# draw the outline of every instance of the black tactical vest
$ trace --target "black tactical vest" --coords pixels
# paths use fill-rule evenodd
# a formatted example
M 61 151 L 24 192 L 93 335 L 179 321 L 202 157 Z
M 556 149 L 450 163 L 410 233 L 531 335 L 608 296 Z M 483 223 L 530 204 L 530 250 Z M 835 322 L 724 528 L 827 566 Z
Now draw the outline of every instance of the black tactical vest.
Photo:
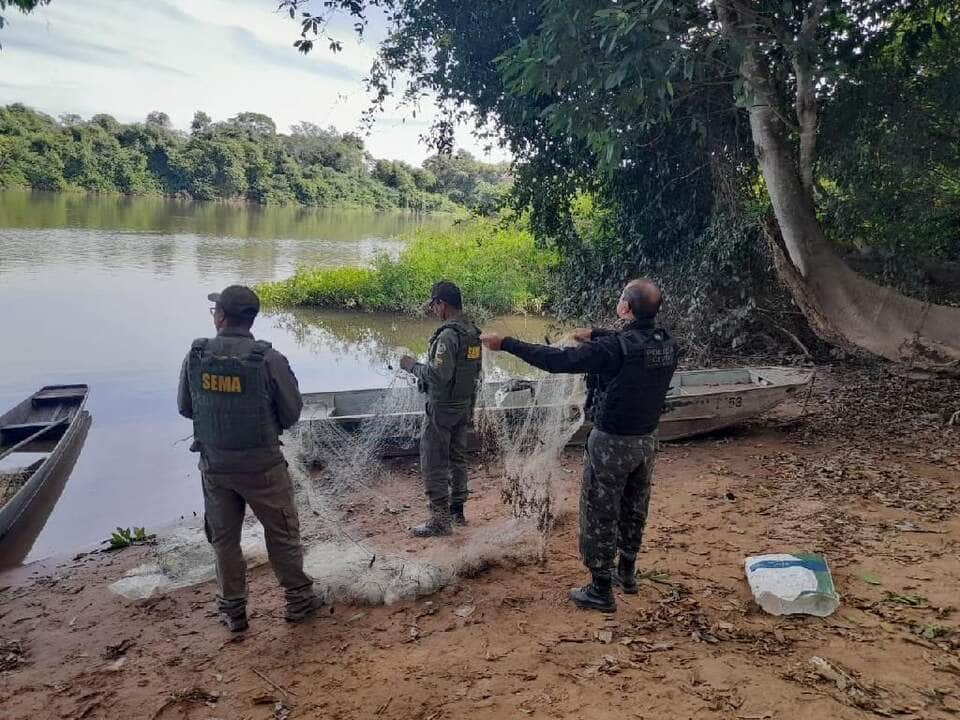
M 274 414 L 265 357 L 272 344 L 264 341 L 255 341 L 250 352 L 244 356 L 216 355 L 207 350 L 209 339 L 198 339 L 192 344 L 188 367 L 188 373 L 193 410 L 194 440 L 204 445 L 225 450 L 243 450 L 277 445 L 280 430 Z
M 619 372 L 611 378 L 594 378 L 591 397 L 588 405 L 594 425 L 602 431 L 619 435 L 645 435 L 653 432 L 657 426 L 677 363 L 677 344 L 663 328 L 629 328 L 616 334 L 624 361 Z
M 429 350 L 429 357 L 432 361 L 436 355 L 438 338 L 445 329 L 452 329 L 458 334 L 460 348 L 456 358 L 454 374 L 451 382 L 445 387 L 427 387 L 430 403 L 437 406 L 471 407 L 474 403 L 482 368 L 482 347 L 479 339 L 480 331 L 468 318 L 461 316 L 441 324 L 430 339 Z

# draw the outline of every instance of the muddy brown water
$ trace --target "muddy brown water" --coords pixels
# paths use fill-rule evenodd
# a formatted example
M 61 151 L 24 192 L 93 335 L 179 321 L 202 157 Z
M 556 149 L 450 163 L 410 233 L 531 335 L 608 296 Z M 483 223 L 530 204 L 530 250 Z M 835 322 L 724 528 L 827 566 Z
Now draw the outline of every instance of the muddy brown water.
M 0 356 L 0 408 L 8 408 L 44 384 L 89 383 L 92 424 L 71 476 L 26 557 L 28 561 L 100 542 L 117 526 L 155 528 L 200 511 L 202 503 L 195 456 L 187 451 L 192 426 L 176 414 L 175 392 L 180 363 L 193 338 L 212 334 L 206 294 L 234 282 L 249 284 L 286 277 L 300 264 L 335 266 L 368 262 L 376 251 L 399 252 L 403 231 L 450 220 L 397 213 L 269 208 L 190 203 L 153 198 L 128 199 L 77 195 L 0 192 L 0 307 L 3 319 L 3 341 Z M 426 319 L 341 311 L 264 312 L 253 330 L 288 356 L 304 392 L 387 386 L 402 352 L 423 353 L 435 323 Z M 541 339 L 549 324 L 544 318 L 507 317 L 491 320 L 487 326 L 529 339 Z

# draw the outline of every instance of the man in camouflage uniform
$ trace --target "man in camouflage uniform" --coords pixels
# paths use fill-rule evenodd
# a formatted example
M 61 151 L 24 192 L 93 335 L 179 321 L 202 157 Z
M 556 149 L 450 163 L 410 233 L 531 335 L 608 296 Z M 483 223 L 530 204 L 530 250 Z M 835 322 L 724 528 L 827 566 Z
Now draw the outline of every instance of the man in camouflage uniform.
M 480 331 L 462 311 L 462 300 L 459 288 L 451 282 L 441 281 L 433 285 L 428 306 L 442 322 L 430 340 L 427 362 L 420 363 L 410 356 L 401 357 L 400 366 L 415 376 L 420 390 L 428 395 L 420 441 L 420 458 L 426 493 L 430 507 L 430 517 L 427 522 L 412 529 L 412 534 L 417 537 L 429 537 L 450 534 L 452 523 L 465 525 L 464 504 L 468 495 L 467 460 L 467 434 L 472 418 L 481 371 L 481 356 Z
M 286 620 L 299 623 L 324 604 L 313 592 L 313 580 L 303 571 L 303 555 L 292 483 L 280 447 L 279 434 L 297 422 L 303 405 L 297 381 L 286 359 L 267 342 L 255 340 L 250 330 L 260 307 L 257 295 L 247 287 L 235 285 L 209 296 L 217 337 L 195 340 L 182 365 L 178 393 L 179 414 L 194 421 L 194 440 L 190 451 L 199 452 L 204 496 L 204 529 L 215 553 L 218 587 L 217 602 L 222 622 L 235 633 L 248 628 L 246 609 L 246 567 L 240 544 L 245 509 L 248 504 L 263 526 L 269 560 L 286 597 Z
M 621 331 L 580 328 L 573 335 L 582 344 L 568 349 L 530 344 L 492 334 L 480 336 L 482 343 L 492 350 L 502 349 L 547 372 L 588 373 L 586 411 L 593 424 L 586 448 L 580 502 L 580 554 L 591 575 L 590 584 L 570 590 L 569 597 L 580 608 L 611 612 L 617 609 L 611 587 L 616 584 L 626 593 L 637 593 L 635 560 L 640 547 L 648 509 L 656 445 L 656 429 L 677 361 L 676 345 L 667 331 L 654 324 L 661 300 L 659 288 L 647 279 L 630 281 L 624 289 L 617 306 L 617 315 L 627 323 Z

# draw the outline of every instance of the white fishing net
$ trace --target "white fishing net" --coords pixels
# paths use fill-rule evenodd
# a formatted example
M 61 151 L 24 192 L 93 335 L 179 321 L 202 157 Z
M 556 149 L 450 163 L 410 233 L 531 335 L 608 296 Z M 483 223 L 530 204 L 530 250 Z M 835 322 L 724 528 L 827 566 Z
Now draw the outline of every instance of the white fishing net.
M 548 536 L 557 513 L 556 490 L 563 478 L 561 453 L 582 425 L 583 382 L 581 376 L 546 376 L 529 367 L 522 379 L 497 367 L 485 352 L 483 381 L 470 440 L 478 450 L 468 470 L 474 478 L 481 463 L 498 475 L 503 512 L 482 522 L 476 520 L 450 537 L 425 543 L 407 539 L 403 520 L 421 520 L 426 509 L 416 457 L 424 400 L 409 375 L 397 371 L 381 389 L 308 395 L 301 422 L 284 437 L 284 450 L 296 491 L 307 570 L 326 599 L 377 604 L 434 592 L 456 577 L 473 575 L 494 562 L 544 560 Z M 110 587 L 128 598 L 140 598 L 215 578 L 213 553 L 198 524 L 179 526 L 158 536 L 153 562 L 137 567 Z M 249 516 L 243 531 L 242 547 L 249 566 L 266 561 L 262 526 Z M 376 513 L 375 531 L 357 520 L 357 508 L 360 515 Z

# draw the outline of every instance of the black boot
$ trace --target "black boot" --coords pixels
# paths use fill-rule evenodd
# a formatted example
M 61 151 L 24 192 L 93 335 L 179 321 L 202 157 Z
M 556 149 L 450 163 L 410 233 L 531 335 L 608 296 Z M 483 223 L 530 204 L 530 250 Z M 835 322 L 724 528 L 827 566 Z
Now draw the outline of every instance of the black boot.
M 449 512 L 432 509 L 430 519 L 425 523 L 411 529 L 411 534 L 415 537 L 424 538 L 451 535 L 451 522 Z
M 285 621 L 292 623 L 299 623 L 304 621 L 326 605 L 322 597 L 315 595 L 306 600 L 287 605 L 285 613 Z
M 466 526 L 467 522 L 464 515 L 464 503 L 452 503 L 450 506 L 450 515 L 452 524 L 460 526 Z
M 624 593 L 633 595 L 638 593 L 638 586 L 636 580 L 636 572 L 635 559 L 628 559 L 622 553 L 619 558 L 617 567 L 611 571 L 611 580 L 612 584 L 620 588 Z
M 571 589 L 568 594 L 571 601 L 580 609 L 595 610 L 606 613 L 616 612 L 616 605 L 612 590 L 609 573 L 593 571 L 592 576 L 592 582 L 582 587 Z
M 231 633 L 243 632 L 247 630 L 249 625 L 245 609 L 238 612 L 220 612 L 220 622 L 228 628 Z

